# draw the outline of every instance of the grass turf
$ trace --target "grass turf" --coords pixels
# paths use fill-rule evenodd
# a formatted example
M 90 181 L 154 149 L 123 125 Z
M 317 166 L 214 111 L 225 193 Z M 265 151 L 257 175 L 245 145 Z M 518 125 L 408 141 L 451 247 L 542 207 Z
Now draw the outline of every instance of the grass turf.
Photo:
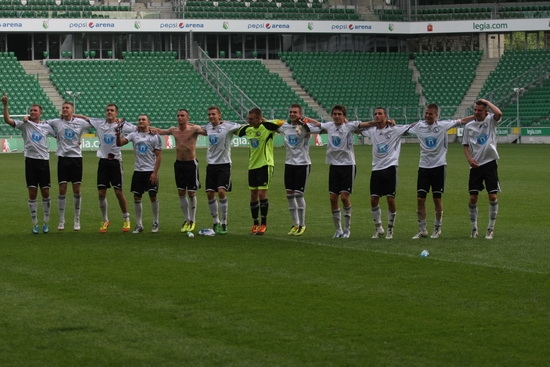
M 0 182 L 3 194 L 0 254 L 0 365 L 5 366 L 113 365 L 144 366 L 158 365 L 227 366 L 385 366 L 548 365 L 550 266 L 548 208 L 550 203 L 549 174 L 546 162 L 550 147 L 543 145 L 500 145 L 501 160 L 499 170 L 503 191 L 499 197 L 500 209 L 493 241 L 469 238 L 467 178 L 468 168 L 459 144 L 450 145 L 442 239 L 411 240 L 416 231 L 415 194 L 418 144 L 403 144 L 399 172 L 398 211 L 394 240 L 370 239 L 373 229 L 369 206 L 370 146 L 356 146 L 358 173 L 353 195 L 352 237 L 348 239 L 334 239 L 327 192 L 328 167 L 324 164 L 325 147 L 312 147 L 313 166 L 306 194 L 308 210 L 306 235 L 299 237 L 286 236 L 290 223 L 282 181 L 284 150 L 277 147 L 275 181 L 270 193 L 268 231 L 264 237 L 248 235 L 251 224 L 246 176 L 247 149 L 234 149 L 233 191 L 230 195 L 230 233 L 225 236 L 185 238 L 179 231 L 182 219 L 172 173 L 173 151 L 166 151 L 160 175 L 161 231 L 157 234 L 150 233 L 150 207 L 144 199 L 144 222 L 147 231 L 142 234 L 121 233 L 121 214 L 112 192 L 108 192 L 111 226 L 107 234 L 98 234 L 100 217 L 95 188 L 96 157 L 86 152 L 84 162 L 82 230 L 57 232 L 55 157 L 52 157 L 52 234 L 31 235 L 22 154 L 0 154 L 3 178 Z M 197 228 L 209 227 L 211 222 L 204 192 L 199 193 Z M 133 201 L 128 191 L 133 164 L 132 152 L 124 152 L 126 195 L 133 218 Z M 485 192 L 480 197 L 480 230 L 487 224 L 488 206 Z M 68 194 L 67 229 L 72 228 L 72 200 Z M 198 152 L 204 180 L 204 150 Z M 423 248 L 431 251 L 428 258 L 418 257 Z

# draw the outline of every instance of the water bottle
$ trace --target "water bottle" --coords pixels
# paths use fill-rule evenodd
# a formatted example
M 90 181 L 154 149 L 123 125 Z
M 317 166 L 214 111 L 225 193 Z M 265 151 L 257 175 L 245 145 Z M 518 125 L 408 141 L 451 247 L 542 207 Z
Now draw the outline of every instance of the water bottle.
M 428 250 L 424 250 L 420 253 L 420 257 L 424 257 L 424 258 L 429 256 L 429 252 Z

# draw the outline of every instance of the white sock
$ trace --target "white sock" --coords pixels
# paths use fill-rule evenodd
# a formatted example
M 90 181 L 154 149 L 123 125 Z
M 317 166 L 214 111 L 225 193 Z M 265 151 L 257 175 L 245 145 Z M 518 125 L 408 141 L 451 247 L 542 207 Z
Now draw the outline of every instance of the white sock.
M 142 222 L 142 201 L 140 200 L 134 200 L 134 204 L 136 220 L 136 226 L 138 226 L 143 227 Z
M 51 200 L 48 196 L 48 198 L 44 198 L 42 199 L 43 209 L 43 217 L 44 223 L 48 223 L 49 222 L 50 212 Z
M 81 206 L 81 201 L 82 199 L 80 194 L 75 194 L 73 195 L 74 211 L 74 215 L 75 221 L 79 221 L 80 220 Z
M 335 227 L 336 230 L 340 231 L 342 230 L 341 221 L 341 213 L 340 209 L 338 209 L 332 211 L 332 216 Z
M 298 224 L 301 226 L 305 226 L 306 203 L 305 201 L 304 194 L 300 192 L 295 194 L 296 198 L 297 210 L 298 215 L 297 216 L 298 220 Z
M 192 195 L 194 196 L 189 196 L 188 201 L 189 199 L 189 209 L 190 221 L 195 222 L 197 205 L 197 200 L 196 195 Z
M 351 225 L 351 221 L 352 207 L 350 206 L 344 208 L 344 227 L 346 230 L 350 230 Z
M 66 196 L 64 195 L 59 195 L 58 198 L 58 203 L 59 217 L 59 221 L 61 222 L 65 222 L 65 212 L 66 200 Z
M 380 206 L 375 206 L 377 207 L 372 208 L 371 207 L 373 220 L 376 227 L 380 227 L 382 225 L 381 216 L 381 210 Z
M 494 228 L 498 213 L 498 201 L 496 200 L 491 202 L 490 201 L 489 210 L 489 220 L 488 229 L 494 229 Z
M 219 205 L 221 217 L 221 220 L 222 224 L 227 224 L 228 212 L 228 199 L 227 197 L 223 199 L 219 199 Z
M 189 202 L 187 196 L 181 196 L 179 197 L 180 201 L 180 206 L 182 210 L 184 218 L 184 221 L 189 221 Z
M 28 200 L 28 204 L 32 222 L 35 226 L 36 225 L 38 224 L 37 213 L 38 204 L 36 200 Z
M 99 198 L 99 205 L 101 212 L 104 223 L 108 221 L 108 205 L 107 198 Z
M 287 197 L 289 214 L 290 214 L 291 220 L 292 225 L 298 225 L 299 221 L 297 213 L 297 206 L 296 195 L 294 194 L 287 194 L 286 197 Z
M 216 199 L 215 198 L 213 199 L 208 201 L 208 205 L 209 207 L 210 213 L 213 219 L 213 223 L 219 223 L 218 210 L 218 203 Z
M 158 198 L 157 200 L 151 203 L 153 218 L 153 222 L 157 223 L 158 225 L 159 221 L 159 203 Z

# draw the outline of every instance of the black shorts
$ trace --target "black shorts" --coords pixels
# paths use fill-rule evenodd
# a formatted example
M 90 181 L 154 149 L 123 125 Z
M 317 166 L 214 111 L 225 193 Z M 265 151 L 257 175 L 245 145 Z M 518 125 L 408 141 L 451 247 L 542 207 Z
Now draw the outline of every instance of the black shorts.
M 131 187 L 131 192 L 141 197 L 144 192 L 149 192 L 149 196 L 156 196 L 156 193 L 158 193 L 158 184 L 153 184 L 150 179 L 153 172 L 151 171 L 134 171 L 132 178 Z
M 385 169 L 373 171 L 372 172 L 370 180 L 370 190 L 371 196 L 376 196 L 380 197 L 385 196 L 395 197 L 396 193 L 397 181 L 397 166 L 392 166 Z
M 35 159 L 26 157 L 25 162 L 25 172 L 27 187 L 46 188 L 50 188 L 51 182 L 49 160 Z
M 440 198 L 444 191 L 445 182 L 446 174 L 446 165 L 441 166 L 432 168 L 424 168 L 420 167 L 418 170 L 417 185 L 417 197 L 426 198 L 428 192 L 432 189 L 432 194 L 434 198 Z
M 75 184 L 81 183 L 82 179 L 83 166 L 83 162 L 81 157 L 58 157 L 57 169 L 58 184 L 71 182 Z
M 123 175 L 122 162 L 117 159 L 107 159 L 101 158 L 99 161 L 97 175 L 97 185 L 98 189 L 107 189 L 111 187 L 122 190 L 123 184 Z
M 274 167 L 268 165 L 255 169 L 249 170 L 248 175 L 249 189 L 252 190 L 260 189 L 261 190 L 265 190 L 269 189 L 271 183 Z
M 354 182 L 356 174 L 356 165 L 344 165 L 342 166 L 330 165 L 329 170 L 329 193 L 340 194 L 343 192 L 352 193 L 353 187 Z
M 498 165 L 496 160 L 487 163 L 476 168 L 471 168 L 469 176 L 469 190 L 470 194 L 476 195 L 485 188 L 488 193 L 493 193 L 500 192 L 500 185 L 498 177 Z
M 208 164 L 206 170 L 206 191 L 212 191 L 217 192 L 221 188 L 227 191 L 231 191 L 231 166 L 230 162 L 225 164 Z
M 295 165 L 285 164 L 284 182 L 286 190 L 296 191 L 304 193 L 309 175 L 311 166 L 309 165 Z
M 174 169 L 176 185 L 178 190 L 197 191 L 200 187 L 199 177 L 198 160 L 182 161 L 176 160 L 174 164 Z

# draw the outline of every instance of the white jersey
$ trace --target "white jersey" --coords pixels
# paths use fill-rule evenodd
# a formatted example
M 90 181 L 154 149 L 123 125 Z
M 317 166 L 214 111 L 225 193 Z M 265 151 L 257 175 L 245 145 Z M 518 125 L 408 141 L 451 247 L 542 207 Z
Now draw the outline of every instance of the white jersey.
M 24 143 L 24 156 L 32 159 L 49 160 L 48 144 L 47 139 L 48 135 L 55 137 L 55 133 L 51 126 L 42 120 L 38 123 L 30 121 L 24 122 L 20 120 L 14 120 L 16 129 L 21 130 Z
M 448 136 L 447 131 L 450 129 L 461 125 L 460 120 L 450 120 L 436 121 L 431 125 L 422 120 L 412 126 L 409 132 L 417 135 L 420 145 L 420 158 L 419 167 L 424 168 L 433 168 L 445 165 L 447 164 L 446 157 L 448 146 Z
M 372 127 L 362 131 L 362 135 L 370 138 L 372 143 L 372 171 L 382 170 L 392 166 L 398 166 L 401 146 L 401 136 L 408 132 L 412 125 L 399 125 L 391 126 L 388 124 L 385 128 L 379 129 L 376 127 Z
M 215 126 L 210 123 L 202 127 L 207 133 L 209 143 L 207 153 L 207 164 L 224 164 L 231 163 L 231 142 L 234 132 L 238 130 L 241 126 L 240 124 L 228 121 L 223 121 L 219 125 Z
M 499 156 L 497 150 L 497 127 L 500 122 L 494 119 L 494 114 L 488 114 L 483 121 L 473 121 L 465 125 L 463 133 L 463 145 L 468 146 L 473 159 L 476 160 L 479 165 L 483 165 L 491 161 L 499 159 Z
M 63 157 L 82 157 L 82 151 L 80 146 L 82 134 L 91 127 L 90 123 L 82 119 L 73 117 L 69 122 L 61 118 L 48 121 L 46 122 L 55 130 L 57 141 L 57 148 L 56 155 Z
M 332 165 L 340 166 L 343 165 L 355 165 L 355 157 L 353 143 L 353 136 L 358 130 L 359 121 L 348 122 L 338 125 L 331 121 L 332 122 L 321 123 L 321 130 L 326 131 L 328 136 L 327 143 L 326 163 Z
M 122 158 L 120 147 L 116 147 L 116 139 L 115 128 L 117 127 L 117 123 L 108 123 L 105 119 L 99 118 L 90 118 L 89 120 L 91 125 L 96 129 L 96 134 L 99 140 L 100 145 L 97 153 L 97 157 L 106 159 L 108 158 L 121 160 Z M 130 133 L 136 131 L 136 127 L 130 123 L 126 122 L 123 127 L 123 133 Z
M 289 121 L 279 127 L 278 132 L 283 134 L 286 151 L 286 156 L 285 163 L 291 165 L 310 165 L 311 161 L 309 153 L 309 125 L 292 125 Z
M 135 159 L 134 170 L 140 172 L 150 172 L 154 171 L 156 160 L 156 156 L 155 151 L 162 150 L 162 144 L 160 134 L 152 134 L 148 132 L 133 132 L 125 137 L 129 142 L 132 142 L 135 154 Z

